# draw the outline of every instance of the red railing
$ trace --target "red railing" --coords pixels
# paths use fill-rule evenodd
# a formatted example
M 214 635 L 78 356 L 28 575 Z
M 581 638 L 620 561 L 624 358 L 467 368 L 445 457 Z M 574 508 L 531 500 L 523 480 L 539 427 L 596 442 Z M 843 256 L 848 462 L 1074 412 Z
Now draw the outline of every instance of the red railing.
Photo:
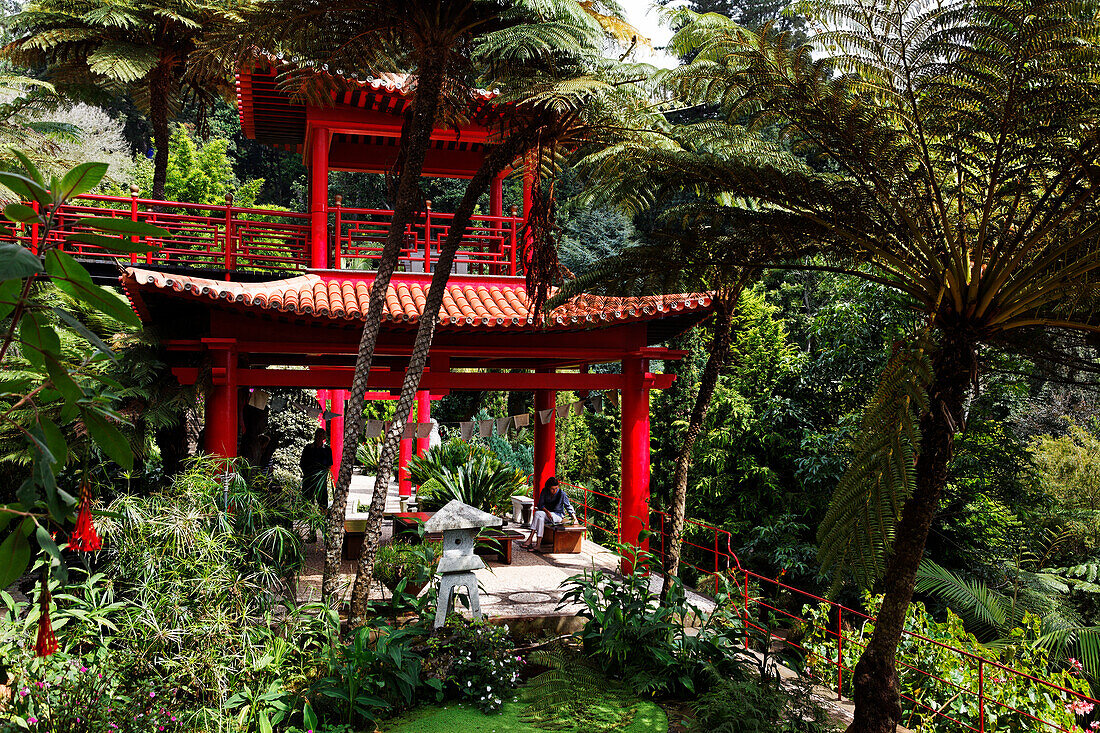
M 212 269 L 237 270 L 297 270 L 307 266 L 308 254 L 309 216 L 304 214 L 265 209 L 233 207 L 231 197 L 226 197 L 226 205 L 209 205 L 96 195 L 85 195 L 62 207 L 55 213 L 55 224 L 47 240 L 40 241 L 40 226 L 24 225 L 15 231 L 15 239 L 36 252 L 41 244 L 54 245 L 76 257 L 127 262 L 133 265 L 156 266 L 192 266 Z M 123 218 L 153 224 L 166 230 L 170 234 L 163 238 L 148 238 L 147 243 L 155 247 L 154 251 L 140 254 L 118 253 L 93 245 L 66 240 L 67 234 L 92 231 L 77 224 L 78 220 L 86 217 Z
M 718 582 L 719 575 L 737 590 L 728 597 L 741 621 L 746 649 L 777 643 L 805 654 L 817 654 L 816 659 L 835 670 L 833 678 L 821 680 L 840 697 L 851 685 L 853 669 L 844 659 L 859 657 L 850 651 L 865 646 L 858 638 L 861 627 L 876 620 L 869 615 L 743 568 L 732 548 L 732 535 L 719 527 L 689 519 L 685 523 L 681 565 L 692 568 L 703 578 L 712 576 L 715 592 L 724 585 Z M 908 684 L 901 697 L 910 704 L 911 715 L 955 725 L 957 730 L 985 733 L 993 730 L 1098 731 L 1100 724 L 1092 726 L 1089 713 L 1100 713 L 1100 702 L 1082 692 L 1032 676 L 982 656 L 909 630 L 903 632 L 904 639 L 931 646 L 963 661 L 958 667 L 976 671 L 976 680 L 967 684 L 963 675 L 953 682 L 898 658 L 899 671 L 917 675 L 923 684 Z M 617 538 L 619 498 L 572 484 L 564 484 L 585 524 Z M 1002 691 L 1024 686 L 1038 699 L 1045 695 L 1056 709 L 1061 705 L 1061 720 L 1051 720 L 1023 710 L 1002 699 Z M 825 658 L 782 633 L 777 633 L 772 624 L 761 620 L 769 615 L 791 629 L 814 630 L 835 642 L 836 658 Z M 651 518 L 650 550 L 661 559 L 665 554 L 670 526 L 666 513 L 655 510 Z M 952 691 L 948 700 L 933 705 L 921 695 L 935 684 L 941 685 Z M 1006 714 L 1018 718 L 1009 725 L 1002 722 Z M 806 614 L 811 608 L 827 609 L 827 613 Z M 815 616 L 828 618 L 827 625 L 816 622 Z M 969 712 L 967 723 L 960 711 Z
M 518 264 L 518 234 L 524 222 L 514 211 L 511 216 L 474 215 L 454 259 L 452 270 L 459 273 L 516 276 L 521 269 Z M 333 210 L 334 216 L 334 267 L 338 269 L 375 269 L 390 228 L 393 212 L 388 210 L 343 207 L 338 198 Z M 406 271 L 431 272 L 454 218 L 453 214 L 433 212 L 430 202 L 424 214 L 406 227 L 404 244 L 401 253 L 401 267 Z
M 17 241 L 37 252 L 40 244 L 55 245 L 82 259 L 118 261 L 153 267 L 190 266 L 216 270 L 295 271 L 311 267 L 326 268 L 330 262 L 310 262 L 311 215 L 302 213 L 232 206 L 232 197 L 226 196 L 226 205 L 203 205 L 180 202 L 86 194 L 59 208 L 48 240 L 40 241 L 41 233 L 39 224 L 21 225 L 5 238 Z M 513 212 L 511 216 L 474 216 L 454 260 L 453 272 L 513 276 L 520 274 L 518 235 L 524 220 Z M 375 269 L 394 214 L 391 210 L 344 208 L 338 202 L 330 210 L 329 242 L 325 250 L 332 255 L 332 266 L 338 269 Z M 147 238 L 154 251 L 140 254 L 117 253 L 98 246 L 65 240 L 68 234 L 90 230 L 76 223 L 80 218 L 93 217 L 124 218 L 156 225 L 169 233 L 165 238 Z M 455 215 L 433 212 L 430 207 L 415 223 L 408 225 L 399 270 L 431 273 Z

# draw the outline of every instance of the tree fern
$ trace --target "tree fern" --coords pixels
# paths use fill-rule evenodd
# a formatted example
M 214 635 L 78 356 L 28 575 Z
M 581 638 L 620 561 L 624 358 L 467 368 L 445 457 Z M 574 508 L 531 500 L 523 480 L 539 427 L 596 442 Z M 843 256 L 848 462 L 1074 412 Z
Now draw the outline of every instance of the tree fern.
M 861 587 L 869 587 L 884 573 L 902 506 L 915 489 L 915 449 L 920 443 L 919 418 L 927 406 L 927 389 L 932 380 L 931 366 L 923 342 L 900 347 L 889 361 L 880 378 L 879 384 L 864 412 L 859 431 L 854 439 L 852 461 L 839 481 L 818 531 L 819 559 L 825 572 L 832 576 L 834 590 L 849 578 Z

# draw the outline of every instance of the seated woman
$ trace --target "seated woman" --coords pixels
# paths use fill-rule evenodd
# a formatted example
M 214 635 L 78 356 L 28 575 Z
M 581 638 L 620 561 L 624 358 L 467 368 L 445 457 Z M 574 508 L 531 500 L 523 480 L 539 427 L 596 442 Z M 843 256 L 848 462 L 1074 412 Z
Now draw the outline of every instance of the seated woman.
M 552 523 L 560 523 L 567 512 L 570 516 L 572 521 L 576 523 L 576 514 L 565 492 L 560 488 L 559 481 L 554 477 L 550 477 L 546 481 L 534 510 L 531 523 L 531 533 L 526 542 L 521 545 L 524 549 L 536 551 L 541 542 L 545 526 L 548 521 Z

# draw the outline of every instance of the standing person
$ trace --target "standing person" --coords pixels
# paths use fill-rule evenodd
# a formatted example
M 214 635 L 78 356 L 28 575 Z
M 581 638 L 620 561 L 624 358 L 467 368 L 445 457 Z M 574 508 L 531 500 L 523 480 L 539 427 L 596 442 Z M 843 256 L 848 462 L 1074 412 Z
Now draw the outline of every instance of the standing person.
M 532 517 L 531 526 L 531 534 L 525 543 L 520 546 L 528 550 L 536 550 L 541 543 L 546 523 L 559 523 L 563 520 L 565 513 L 569 514 L 572 522 L 576 523 L 576 514 L 566 494 L 560 487 L 559 481 L 553 476 L 547 479 L 541 492 Z
M 326 441 L 327 436 L 326 429 L 318 428 L 315 432 L 313 442 L 307 444 L 303 450 L 300 461 L 300 466 L 302 474 L 302 487 L 303 495 L 310 499 L 315 499 L 323 512 L 328 512 L 328 480 L 330 469 L 333 464 L 331 449 Z M 311 534 L 310 542 L 316 542 L 316 531 Z

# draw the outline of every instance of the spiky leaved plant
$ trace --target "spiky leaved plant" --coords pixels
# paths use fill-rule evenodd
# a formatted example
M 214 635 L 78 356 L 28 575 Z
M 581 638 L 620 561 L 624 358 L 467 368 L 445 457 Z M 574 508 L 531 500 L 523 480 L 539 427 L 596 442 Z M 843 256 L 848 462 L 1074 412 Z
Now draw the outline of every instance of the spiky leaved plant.
M 965 427 L 966 405 L 981 368 L 980 348 L 1025 352 L 1051 332 L 1097 333 L 1100 323 L 1096 310 L 1100 272 L 1100 153 L 1097 22 L 1094 4 L 1040 0 L 991 0 L 937 3 L 911 0 L 822 0 L 799 4 L 797 11 L 809 14 L 816 30 L 807 47 L 768 29 L 755 34 L 715 16 L 687 16 L 671 47 L 694 61 L 668 75 L 669 86 L 695 102 L 714 106 L 730 119 L 778 128 L 791 144 L 815 157 L 819 167 L 775 167 L 733 151 L 720 163 L 683 173 L 701 188 L 737 201 L 744 239 L 794 238 L 817 244 L 834 259 L 816 266 L 848 272 L 898 291 L 921 320 L 932 376 L 913 436 L 915 462 L 895 460 L 889 472 L 855 464 L 851 470 L 867 477 L 863 490 L 837 495 L 829 514 L 840 519 L 821 526 L 823 545 L 849 549 L 824 555 L 829 571 L 856 570 L 864 583 L 878 579 L 885 598 L 873 635 L 856 668 L 854 732 L 893 731 L 900 718 L 895 655 L 926 539 L 945 485 L 956 433 Z M 857 507 L 887 493 L 896 512 L 892 539 Z M 875 547 L 890 549 L 877 562 Z M 878 427 L 897 433 L 897 423 Z

